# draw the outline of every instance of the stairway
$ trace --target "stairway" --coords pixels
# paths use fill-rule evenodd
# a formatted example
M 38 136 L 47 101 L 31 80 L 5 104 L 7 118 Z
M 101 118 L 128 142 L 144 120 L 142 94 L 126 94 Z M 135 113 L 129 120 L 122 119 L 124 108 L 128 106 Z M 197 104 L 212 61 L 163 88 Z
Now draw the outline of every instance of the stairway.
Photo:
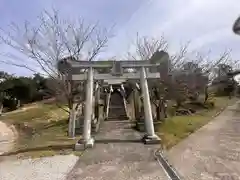
M 119 92 L 116 90 L 113 91 L 115 92 L 112 92 L 110 100 L 109 113 L 107 121 L 117 121 L 128 120 L 128 119 L 124 105 L 123 97 L 121 96 L 120 92 Z

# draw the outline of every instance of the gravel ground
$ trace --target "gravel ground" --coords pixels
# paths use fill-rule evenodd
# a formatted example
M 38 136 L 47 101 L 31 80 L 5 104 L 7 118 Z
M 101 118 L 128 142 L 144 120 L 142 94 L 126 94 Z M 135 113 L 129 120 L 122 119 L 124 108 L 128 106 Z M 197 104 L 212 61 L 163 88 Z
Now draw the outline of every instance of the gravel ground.
M 187 180 L 224 180 L 222 179 L 231 180 L 240 180 L 240 123 L 239 102 L 238 103 L 228 108 L 211 122 L 205 126 L 195 133 L 191 135 L 186 139 L 177 145 L 169 151 L 168 156 L 170 161 L 182 176 Z
M 0 163 L 0 180 L 65 180 L 66 177 L 73 167 L 78 160 L 78 157 L 77 157 L 73 155 L 69 155 L 65 156 L 58 156 L 43 158 L 35 159 L 31 159 L 12 161 L 4 161 Z

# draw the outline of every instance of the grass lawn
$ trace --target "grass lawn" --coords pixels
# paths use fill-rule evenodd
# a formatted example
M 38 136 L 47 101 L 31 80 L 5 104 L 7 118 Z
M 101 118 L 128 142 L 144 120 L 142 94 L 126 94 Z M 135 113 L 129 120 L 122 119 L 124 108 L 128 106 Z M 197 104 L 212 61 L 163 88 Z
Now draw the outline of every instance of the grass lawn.
M 159 129 L 158 133 L 161 138 L 162 138 L 163 144 L 166 149 L 168 149 L 175 145 L 184 138 L 185 138 L 192 133 L 201 127 L 206 124 L 211 120 L 212 120 L 214 116 L 220 112 L 226 107 L 229 105 L 234 103 L 237 99 L 235 98 L 229 99 L 226 97 L 216 97 L 215 100 L 215 108 L 208 110 L 202 110 L 191 116 L 176 116 L 170 117 L 167 119 L 165 121 Z
M 73 145 L 75 144 L 77 138 L 73 139 L 68 138 L 67 133 L 68 126 L 67 123 L 67 118 L 68 114 L 63 110 L 58 108 L 55 105 L 39 103 L 28 109 L 24 110 L 16 110 L 18 111 L 8 113 L 4 116 L 0 117 L 0 120 L 8 124 L 14 124 L 18 133 L 18 139 L 12 152 L 7 153 L 4 155 L 14 155 L 28 157 L 35 157 L 55 155 L 56 153 L 65 154 L 71 153 L 73 149 Z

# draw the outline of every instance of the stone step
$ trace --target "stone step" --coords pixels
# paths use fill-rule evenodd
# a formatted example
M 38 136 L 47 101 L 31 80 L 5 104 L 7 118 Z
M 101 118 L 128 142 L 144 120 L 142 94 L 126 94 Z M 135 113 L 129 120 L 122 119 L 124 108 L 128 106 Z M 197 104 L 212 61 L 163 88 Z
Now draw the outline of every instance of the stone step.
M 111 114 L 108 116 L 108 118 L 115 117 L 119 118 L 117 117 L 121 118 L 126 117 L 127 118 L 129 117 L 125 114 L 117 115 L 119 114 Z
M 110 111 L 108 117 L 115 116 L 119 117 L 122 116 L 127 116 L 125 112 L 111 112 L 110 114 Z
M 119 114 L 124 113 L 125 115 L 126 112 L 124 106 L 123 107 L 117 108 L 111 108 L 110 106 L 109 111 L 109 113 L 115 113 Z
M 116 118 L 119 119 L 117 118 L 121 119 L 125 119 L 123 118 L 128 119 L 128 116 L 124 115 L 120 116 L 108 116 L 108 119 L 112 118 Z
M 146 132 L 145 127 L 145 123 L 140 121 L 141 122 L 138 121 L 134 124 L 136 124 L 135 128 L 139 131 L 142 132 Z M 158 131 L 162 124 L 162 121 L 154 121 L 154 127 L 155 131 Z
M 104 122 L 102 123 L 105 124 L 112 124 L 110 123 L 115 124 L 117 124 L 115 123 L 120 124 L 130 124 L 135 125 L 136 123 L 136 121 L 128 120 L 130 119 L 126 119 L 124 120 L 117 121 L 119 120 L 117 120 L 113 122 L 114 121 Z
M 128 117 L 121 117 L 115 116 L 117 117 L 109 117 L 105 120 L 128 120 Z
M 127 112 L 123 111 L 119 110 L 121 111 L 109 111 L 109 116 L 114 115 L 120 116 L 125 115 L 127 114 L 125 113 Z
M 109 114 L 108 117 L 127 117 L 127 115 L 126 114 L 122 114 L 112 113 L 114 114 Z
M 126 113 L 110 113 L 112 114 L 109 113 L 108 117 L 112 117 L 113 115 L 113 117 L 117 116 L 118 117 L 123 117 L 123 116 L 127 117 Z
M 126 111 L 125 110 L 124 106 L 118 107 L 111 107 L 110 105 L 109 110 L 117 111 L 120 110 Z
M 99 127 L 99 132 L 101 132 L 106 131 L 104 132 L 112 131 L 114 129 L 130 129 L 134 128 L 134 127 L 136 123 L 135 121 L 127 120 L 117 120 L 113 121 L 104 121 L 100 128 Z
M 111 116 L 107 118 L 110 119 L 119 119 L 123 120 L 126 119 L 127 121 L 128 117 L 126 116 L 120 116 L 122 117 L 116 116 Z
M 83 134 L 83 130 L 84 126 L 82 123 L 80 126 L 75 128 L 75 133 L 78 135 L 82 135 Z M 98 132 L 100 124 L 92 124 L 91 127 L 91 133 L 94 134 Z
M 115 118 L 109 118 L 105 120 L 107 121 L 124 121 L 129 119 L 127 118 L 117 118 L 113 117 Z

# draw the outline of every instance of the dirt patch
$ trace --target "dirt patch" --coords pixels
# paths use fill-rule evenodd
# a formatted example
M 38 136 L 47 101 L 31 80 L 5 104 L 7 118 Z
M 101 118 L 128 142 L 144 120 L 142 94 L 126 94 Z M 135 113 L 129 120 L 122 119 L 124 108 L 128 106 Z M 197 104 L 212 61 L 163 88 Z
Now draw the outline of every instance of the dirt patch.
M 0 121 L 0 155 L 11 150 L 14 147 L 15 141 L 17 137 L 17 131 L 16 131 L 14 126 L 9 126 L 6 124 Z
M 9 124 L 13 125 L 17 131 L 19 135 L 13 149 L 1 155 L 0 156 L 16 155 L 18 158 L 33 157 L 39 157 L 52 155 L 59 154 L 68 154 L 73 151 L 72 145 L 75 144 L 76 140 L 80 137 L 78 136 L 75 138 L 77 139 L 68 138 L 67 132 L 68 128 L 67 113 L 53 104 L 38 103 L 38 105 L 28 106 L 31 107 L 24 111 L 20 111 L 16 113 L 11 113 L 4 116 L 0 118 L 3 122 Z

